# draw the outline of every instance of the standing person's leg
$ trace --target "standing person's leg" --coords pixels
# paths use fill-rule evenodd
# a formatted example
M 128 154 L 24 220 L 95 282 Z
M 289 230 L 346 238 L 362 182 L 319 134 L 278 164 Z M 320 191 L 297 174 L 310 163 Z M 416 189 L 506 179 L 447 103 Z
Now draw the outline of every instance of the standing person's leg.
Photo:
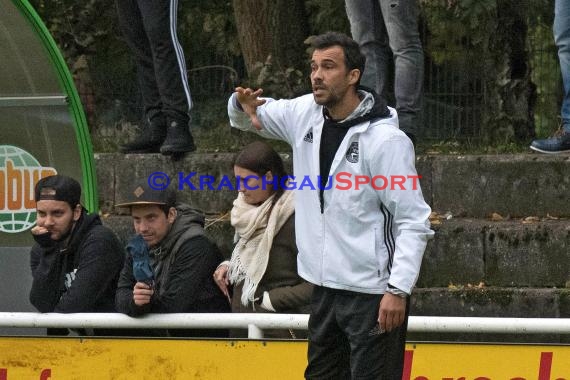
M 561 109 L 561 117 L 566 131 L 570 133 L 570 2 L 563 0 L 556 0 L 555 5 L 555 15 L 553 28 L 555 43 L 557 47 L 564 88 L 564 96 Z
M 152 51 L 155 76 L 162 103 L 162 110 L 167 119 L 168 129 L 167 136 L 160 150 L 164 154 L 171 154 L 189 152 L 195 150 L 194 142 L 189 131 L 189 112 L 192 106 L 192 102 L 186 72 L 185 58 L 177 37 L 176 28 L 177 23 L 178 1 L 173 0 L 163 1 L 140 1 L 140 7 L 144 26 Z
M 403 362 L 390 362 L 390 360 L 400 360 L 400 354 L 389 351 L 398 347 L 392 347 L 393 337 L 399 329 L 394 330 L 390 333 L 381 332 L 379 327 L 378 316 L 380 302 L 382 295 L 358 293 L 345 291 L 337 297 L 337 319 L 341 329 L 348 338 L 351 347 L 350 356 L 351 379 L 356 380 L 389 380 L 402 379 L 393 376 L 398 367 L 402 367 Z
M 124 153 L 145 152 L 158 152 L 166 136 L 166 121 L 162 112 L 162 104 L 155 76 L 152 52 L 143 24 L 142 17 L 137 0 L 116 0 L 115 4 L 120 27 L 127 44 L 131 50 L 136 67 L 138 83 L 142 96 L 145 120 L 142 132 L 133 142 L 124 145 L 120 148 Z
M 309 380 L 343 380 L 350 379 L 350 349 L 348 341 L 337 324 L 336 317 L 337 310 L 335 298 L 337 293 L 335 290 L 317 286 L 315 286 L 312 297 L 311 304 L 311 312 L 309 323 L 308 365 L 305 371 L 305 378 Z
M 388 374 L 388 378 L 400 380 L 403 374 L 405 353 L 405 348 L 410 306 L 410 297 L 407 297 L 406 302 L 406 310 L 404 323 L 398 328 L 387 334 L 387 339 L 386 343 L 387 347 L 386 358 L 387 367 L 385 373 Z
M 346 0 L 345 3 L 347 16 L 350 23 L 352 37 L 359 45 L 366 59 L 365 68 L 361 80 L 361 84 L 372 89 L 379 95 L 386 99 L 386 94 L 390 80 L 388 77 L 389 69 L 392 58 L 392 54 L 389 47 L 385 27 L 381 16 L 380 9 L 379 0 Z
M 399 120 L 400 128 L 414 139 L 417 134 L 423 84 L 424 66 L 424 57 L 418 27 L 418 5 L 417 0 L 393 0 L 389 1 L 380 1 L 381 12 L 388 36 L 388 41 L 394 57 L 395 72 L 394 89 Z
M 554 136 L 546 139 L 534 140 L 531 145 L 531 149 L 544 153 L 558 153 L 570 151 L 570 2 L 567 0 L 555 0 L 555 14 L 553 28 L 554 39 L 557 47 L 564 89 L 564 96 L 562 102 L 561 111 L 562 125 L 559 131 L 556 132 Z

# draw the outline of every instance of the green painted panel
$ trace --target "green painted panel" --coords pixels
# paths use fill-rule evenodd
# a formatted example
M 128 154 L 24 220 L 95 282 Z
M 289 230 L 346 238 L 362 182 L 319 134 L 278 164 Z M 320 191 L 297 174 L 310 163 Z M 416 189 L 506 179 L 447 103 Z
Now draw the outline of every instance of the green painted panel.
M 70 73 L 53 39 L 33 8 L 26 0 L 0 0 L 0 54 L 2 61 L 0 68 L 0 214 L 0 220 L 7 219 L 25 226 L 29 218 L 24 218 L 33 206 L 28 201 L 19 206 L 18 201 L 29 198 L 28 194 L 17 194 L 17 191 L 28 191 L 39 178 L 50 171 L 42 171 L 36 168 L 46 167 L 53 171 L 71 176 L 79 180 L 83 186 L 83 203 L 91 212 L 98 209 L 98 201 L 92 149 L 85 117 Z M 0 224 L 0 246 L 31 246 L 30 231 L 20 231 L 15 226 L 10 232 Z M 23 214 L 13 215 L 12 208 L 18 208 Z M 28 175 L 32 186 L 25 186 Z M 34 169 L 41 174 L 33 176 Z M 19 154 L 12 154 L 16 149 Z

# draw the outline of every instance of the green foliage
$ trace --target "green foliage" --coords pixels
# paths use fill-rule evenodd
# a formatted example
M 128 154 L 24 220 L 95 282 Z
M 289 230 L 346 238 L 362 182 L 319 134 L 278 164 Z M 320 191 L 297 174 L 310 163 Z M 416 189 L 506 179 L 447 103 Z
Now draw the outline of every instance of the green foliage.
M 562 96 L 561 76 L 557 51 L 553 38 L 552 26 L 553 22 L 553 0 L 535 0 L 529 9 L 528 14 L 533 16 L 528 18 L 529 28 L 528 42 L 530 54 L 529 59 L 532 80 L 536 85 L 536 103 L 534 111 L 535 130 L 538 138 L 543 138 L 551 135 L 557 128 L 559 123 L 560 103 Z
M 282 70 L 272 64 L 271 55 L 263 64 L 258 62 L 255 66 L 250 76 L 250 87 L 259 88 L 264 88 L 264 96 L 269 96 L 275 98 L 292 98 L 308 92 L 309 90 L 307 75 L 298 69 L 292 68 L 287 68 Z
M 76 58 L 83 54 L 91 54 L 95 52 L 101 41 L 106 39 L 112 31 L 110 27 L 114 9 L 113 0 L 85 0 L 81 1 L 69 0 L 30 0 L 30 2 L 41 16 L 68 61 L 74 62 Z
M 421 0 L 422 15 L 427 23 L 429 34 L 426 49 L 437 64 L 448 62 L 469 61 L 476 64 L 481 61 L 472 61 L 472 57 L 483 57 L 487 54 L 489 37 L 496 30 L 496 0 Z
M 559 105 L 561 82 L 555 48 L 552 39 L 553 0 L 420 0 L 421 18 L 426 31 L 422 33 L 426 63 L 426 90 L 428 82 L 434 89 L 433 94 L 426 93 L 425 111 L 448 112 L 438 117 L 447 124 L 434 126 L 445 132 L 437 137 L 455 136 L 462 140 L 470 136 L 501 146 L 500 150 L 508 150 L 519 124 L 534 117 L 537 133 L 541 137 L 548 135 L 556 128 Z M 105 127 L 104 149 L 122 139 L 112 136 L 112 132 L 122 133 L 131 127 L 127 120 L 138 122 L 140 116 L 140 101 L 131 54 L 124 43 L 117 22 L 114 0 L 30 0 L 48 27 L 63 53 L 69 67 L 73 70 L 79 58 L 85 57 L 87 75 L 91 78 L 96 101 L 96 129 Z M 191 69 L 209 65 L 223 65 L 233 67 L 240 77 L 244 72 L 231 0 L 187 0 L 179 4 L 178 35 L 186 55 L 187 67 Z M 254 86 L 262 85 L 269 96 L 289 98 L 308 91 L 308 72 L 303 72 L 307 64 L 303 62 L 279 70 L 269 63 L 259 64 L 249 80 L 238 79 L 238 83 L 249 83 Z M 311 35 L 333 30 L 351 34 L 343 0 L 304 0 Z M 225 128 L 218 130 L 216 126 L 226 124 L 224 105 L 202 105 L 203 99 L 198 98 L 193 112 L 196 123 L 198 128 L 200 139 L 232 148 L 234 136 L 224 143 Z M 522 64 L 517 77 L 513 73 L 513 63 Z M 523 47 L 513 53 L 512 47 L 524 39 Z M 512 27 L 522 19 L 522 33 Z M 536 86 L 536 100 L 531 93 L 533 82 Z M 468 110 L 475 118 L 465 117 Z M 212 97 L 226 97 L 215 92 Z
M 320 34 L 329 31 L 335 31 L 344 33 L 350 35 L 350 25 L 346 13 L 345 4 L 344 0 L 306 0 L 305 4 L 309 18 L 309 24 L 311 27 L 311 34 Z
M 188 68 L 216 64 L 232 65 L 237 58 L 241 56 L 241 52 L 237 36 L 237 31 L 232 9 L 231 1 L 223 0 L 200 1 L 194 0 L 181 3 L 179 11 L 178 34 L 186 54 L 186 58 L 190 63 Z

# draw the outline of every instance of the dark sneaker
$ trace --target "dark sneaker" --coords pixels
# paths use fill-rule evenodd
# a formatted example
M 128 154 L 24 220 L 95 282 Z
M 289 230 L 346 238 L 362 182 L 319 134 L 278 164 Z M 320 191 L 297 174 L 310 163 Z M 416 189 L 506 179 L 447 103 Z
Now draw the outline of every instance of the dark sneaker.
M 534 150 L 542 153 L 553 154 L 565 152 L 570 152 L 570 131 L 562 127 L 551 137 L 546 139 L 534 140 L 531 144 L 530 148 Z
M 178 157 L 182 154 L 196 150 L 193 138 L 189 130 L 189 127 L 187 123 L 182 124 L 176 121 L 171 121 L 167 131 L 167 135 L 166 139 L 160 148 L 160 152 L 164 155 L 172 155 Z
M 159 153 L 161 145 L 163 144 L 167 134 L 167 127 L 165 117 L 155 117 L 147 123 L 139 135 L 131 142 L 120 146 L 120 151 L 123 153 Z

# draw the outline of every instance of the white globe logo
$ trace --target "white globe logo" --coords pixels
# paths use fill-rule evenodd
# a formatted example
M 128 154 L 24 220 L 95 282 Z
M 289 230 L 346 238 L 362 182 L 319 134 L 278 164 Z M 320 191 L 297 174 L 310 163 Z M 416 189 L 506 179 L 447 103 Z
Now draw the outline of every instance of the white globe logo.
M 34 198 L 34 187 L 38 180 L 45 177 L 57 174 L 56 169 L 49 167 L 42 167 L 35 157 L 24 150 L 14 146 L 6 145 L 0 145 L 0 232 L 13 233 L 18 233 L 29 229 L 35 225 L 36 219 L 36 214 Z

